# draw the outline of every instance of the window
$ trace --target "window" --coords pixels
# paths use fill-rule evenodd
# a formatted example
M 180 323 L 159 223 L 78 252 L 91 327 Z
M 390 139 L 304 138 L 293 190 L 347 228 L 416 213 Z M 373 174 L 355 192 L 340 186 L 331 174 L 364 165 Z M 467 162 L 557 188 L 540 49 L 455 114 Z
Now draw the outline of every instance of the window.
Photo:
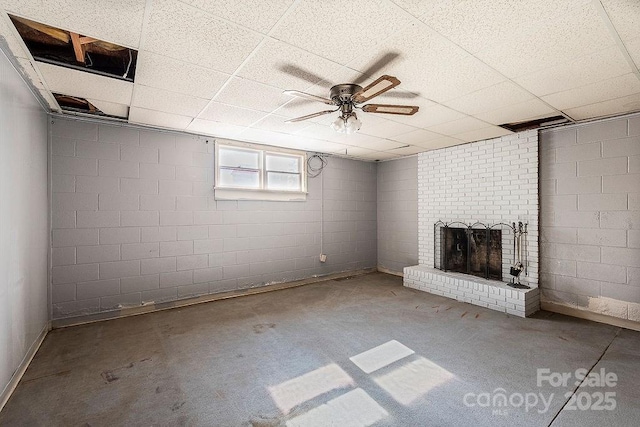
M 215 198 L 219 200 L 276 200 L 291 201 L 306 200 L 306 155 L 302 153 L 273 147 L 266 147 L 245 143 L 234 142 L 216 143 L 215 167 L 216 173 Z

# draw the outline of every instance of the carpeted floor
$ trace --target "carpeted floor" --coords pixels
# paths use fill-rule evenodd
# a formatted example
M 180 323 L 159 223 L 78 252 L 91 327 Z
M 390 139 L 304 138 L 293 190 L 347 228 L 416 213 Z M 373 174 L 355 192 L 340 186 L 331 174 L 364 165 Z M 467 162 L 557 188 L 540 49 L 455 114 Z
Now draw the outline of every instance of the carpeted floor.
M 637 425 L 640 415 L 640 333 L 547 312 L 540 312 L 533 318 L 523 319 L 402 287 L 402 278 L 375 273 L 283 290 L 52 331 L 46 339 L 0 417 L 1 426 L 130 426 L 134 425 L 245 426 L 445 426 L 536 426 Z M 576 391 L 576 380 L 589 371 L 588 382 Z

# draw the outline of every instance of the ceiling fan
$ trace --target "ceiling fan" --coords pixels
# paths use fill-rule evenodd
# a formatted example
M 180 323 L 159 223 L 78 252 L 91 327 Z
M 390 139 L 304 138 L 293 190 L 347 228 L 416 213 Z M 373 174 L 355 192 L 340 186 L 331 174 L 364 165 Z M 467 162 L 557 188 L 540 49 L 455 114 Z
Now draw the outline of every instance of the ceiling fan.
M 376 113 L 406 115 L 414 115 L 420 107 L 408 105 L 374 104 L 359 105 L 398 86 L 400 82 L 395 76 L 383 75 L 365 87 L 355 83 L 350 83 L 334 85 L 330 90 L 329 97 L 327 98 L 295 90 L 284 91 L 285 94 L 323 103 L 337 108 L 307 115 L 287 120 L 286 123 L 297 122 L 340 111 L 340 115 L 330 126 L 338 132 L 350 134 L 360 129 L 362 123 L 353 110 L 358 109 L 368 113 Z M 365 74 L 369 74 L 396 59 L 399 55 L 395 53 L 388 53 L 367 70 Z M 317 77 L 295 66 L 287 66 L 280 69 L 286 72 L 306 75 L 310 77 L 309 81 Z

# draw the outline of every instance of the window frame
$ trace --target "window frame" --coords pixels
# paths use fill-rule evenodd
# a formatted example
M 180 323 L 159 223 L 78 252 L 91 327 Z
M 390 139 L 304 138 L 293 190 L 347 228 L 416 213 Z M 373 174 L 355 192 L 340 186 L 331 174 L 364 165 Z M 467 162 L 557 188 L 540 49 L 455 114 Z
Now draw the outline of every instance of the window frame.
M 216 140 L 214 151 L 214 199 L 219 200 L 259 200 L 282 201 L 305 201 L 307 194 L 307 152 L 244 142 L 224 140 Z M 219 165 L 220 150 L 225 148 L 258 153 L 258 164 L 259 188 L 234 187 L 220 185 L 220 170 L 257 170 L 250 168 L 237 168 Z M 278 173 L 287 173 L 300 176 L 300 190 L 276 190 L 267 188 L 269 172 Z M 283 157 L 294 157 L 299 159 L 299 172 L 297 173 L 274 170 L 267 170 L 265 158 L 269 155 Z

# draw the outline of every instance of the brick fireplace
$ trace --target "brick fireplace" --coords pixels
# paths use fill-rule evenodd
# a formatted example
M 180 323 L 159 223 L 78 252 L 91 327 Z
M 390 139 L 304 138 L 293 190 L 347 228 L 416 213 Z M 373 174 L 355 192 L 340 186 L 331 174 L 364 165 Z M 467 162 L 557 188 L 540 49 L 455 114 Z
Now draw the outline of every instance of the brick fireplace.
M 538 277 L 538 133 L 534 130 L 502 137 L 418 154 L 418 233 L 419 265 L 404 268 L 404 282 L 406 286 L 523 317 L 539 310 Z M 506 282 L 511 280 L 510 268 L 514 260 L 513 232 L 508 224 L 526 223 L 528 227 L 521 258 L 526 261 L 519 280 L 531 289 L 518 289 L 507 286 Z M 457 264 L 442 268 L 446 257 L 443 251 L 454 257 Z M 495 252 L 496 247 L 500 248 L 499 254 L 486 252 L 490 249 Z M 440 224 L 449 224 L 447 232 Z M 468 229 L 463 235 L 457 229 Z M 470 244 L 477 246 L 474 250 L 469 249 Z

